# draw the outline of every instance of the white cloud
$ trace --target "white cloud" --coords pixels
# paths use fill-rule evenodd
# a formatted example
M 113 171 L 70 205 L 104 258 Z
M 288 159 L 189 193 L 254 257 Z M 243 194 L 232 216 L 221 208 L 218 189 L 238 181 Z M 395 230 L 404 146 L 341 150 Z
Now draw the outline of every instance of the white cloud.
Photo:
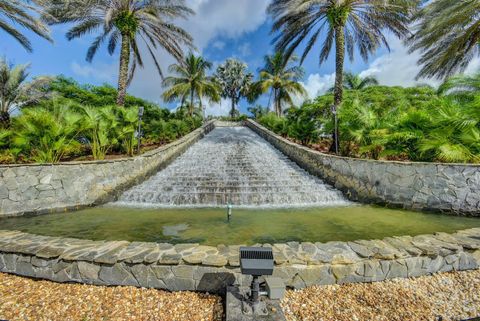
M 229 113 L 231 109 L 231 101 L 227 99 L 222 99 L 220 103 L 208 105 L 205 111 L 206 115 L 209 116 L 227 116 Z
M 416 80 L 415 78 L 421 68 L 416 64 L 420 57 L 419 52 L 408 53 L 408 48 L 397 38 L 392 36 L 387 38 L 390 45 L 391 51 L 374 59 L 364 71 L 360 72 L 360 77 L 371 76 L 375 76 L 381 85 L 394 86 L 413 86 L 417 84 L 428 84 L 435 87 L 439 85 L 441 81 L 434 79 L 422 79 Z M 306 89 L 311 99 L 326 92 L 334 83 L 335 73 L 331 74 L 310 74 L 306 82 L 302 83 Z M 470 73 L 478 72 L 480 68 L 480 57 L 476 57 L 471 62 L 465 73 Z
M 247 32 L 256 30 L 266 19 L 266 8 L 271 0 L 242 0 L 234 1 L 230 0 L 226 1 L 210 0 L 187 0 L 187 3 L 197 14 L 186 21 L 180 21 L 179 25 L 186 29 L 194 38 L 196 47 L 200 53 L 213 41 L 212 46 L 222 46 L 221 42 L 216 38 L 221 37 L 235 38 L 240 36 Z M 161 80 L 150 57 L 145 56 L 144 61 L 146 68 L 138 68 L 132 84 L 129 89 L 129 93 L 154 101 L 158 101 L 162 91 Z M 165 74 L 170 64 L 174 63 L 174 59 L 163 50 L 159 50 L 157 58 Z
M 368 68 L 360 73 L 361 77 L 370 76 L 375 76 L 378 80 L 380 84 L 390 86 L 413 86 L 420 83 L 435 86 L 439 84 L 439 80 L 429 79 L 422 79 L 416 80 L 415 78 L 421 68 L 417 64 L 420 57 L 419 52 L 408 53 L 408 49 L 401 40 L 393 36 L 389 36 L 387 39 L 390 45 L 391 51 L 377 58 L 371 62 Z
M 72 71 L 77 75 L 86 78 L 92 78 L 96 79 L 100 81 L 110 82 L 114 82 L 116 78 L 117 74 L 117 68 L 116 64 L 98 64 L 92 65 L 88 64 L 82 65 L 75 61 L 73 61 L 70 66 Z
M 480 57 L 477 56 L 471 61 L 469 65 L 465 71 L 466 74 L 472 74 L 480 72 Z
M 310 74 L 307 79 L 306 82 L 302 82 L 302 84 L 306 90 L 308 95 L 308 98 L 312 99 L 320 95 L 325 93 L 327 90 L 333 86 L 335 77 L 335 73 L 331 74 L 322 75 L 318 74 Z
M 213 47 L 219 50 L 223 50 L 226 44 L 225 42 L 218 40 L 212 43 L 212 47 Z
M 238 47 L 239 52 L 240 56 L 245 57 L 246 57 L 252 54 L 251 49 L 250 43 L 246 42 Z
M 190 32 L 194 38 L 197 46 L 201 50 L 213 39 L 219 36 L 234 38 L 238 37 L 247 32 L 256 30 L 266 19 L 266 8 L 271 0 L 239 0 L 235 1 L 201 0 L 187 0 L 187 4 L 196 12 L 196 15 L 181 24 L 184 28 Z

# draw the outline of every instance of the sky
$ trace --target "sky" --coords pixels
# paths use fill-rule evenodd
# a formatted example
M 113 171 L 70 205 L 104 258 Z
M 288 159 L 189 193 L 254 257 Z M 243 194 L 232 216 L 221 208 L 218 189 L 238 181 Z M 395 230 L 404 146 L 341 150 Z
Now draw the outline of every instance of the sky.
M 215 65 L 213 69 L 228 58 L 235 57 L 247 63 L 251 72 L 255 73 L 262 67 L 264 55 L 273 53 L 271 26 L 272 22 L 265 12 L 270 0 L 186 0 L 188 5 L 197 13 L 188 20 L 177 22 L 194 37 L 196 50 Z M 118 51 L 112 56 L 108 55 L 106 48 L 102 46 L 91 64 L 85 61 L 86 52 L 95 34 L 70 41 L 66 41 L 65 34 L 69 26 L 61 25 L 52 27 L 53 44 L 26 31 L 25 33 L 33 43 L 34 53 L 28 53 L 12 38 L 0 30 L 0 54 L 13 64 L 21 64 L 30 63 L 30 73 L 32 77 L 43 75 L 64 75 L 80 82 L 100 85 L 105 83 L 116 86 L 118 71 Z M 437 81 L 429 79 L 414 80 L 419 68 L 416 63 L 419 57 L 418 53 L 409 54 L 403 43 L 390 34 L 386 34 L 392 51 L 381 48 L 366 62 L 356 55 L 353 63 L 347 60 L 344 69 L 364 76 L 371 75 L 377 77 L 381 85 L 396 86 L 411 86 L 421 82 L 437 86 Z M 322 66 L 318 64 L 319 47 L 314 47 L 310 55 L 303 64 L 305 76 L 302 82 L 311 99 L 323 93 L 332 86 L 335 73 L 334 52 Z M 144 61 L 145 69 L 137 69 L 135 77 L 128 90 L 130 94 L 149 100 L 169 108 L 175 108 L 173 104 L 165 104 L 161 98 L 162 88 L 161 79 L 149 58 Z M 220 104 L 210 105 L 206 112 L 211 115 L 227 115 L 231 104 L 224 99 Z M 164 52 L 160 50 L 157 55 L 165 73 L 174 60 Z M 474 59 L 466 72 L 470 73 L 480 69 L 480 59 Z M 240 110 L 245 113 L 249 104 L 242 100 Z M 259 103 L 267 104 L 268 96 L 260 98 Z

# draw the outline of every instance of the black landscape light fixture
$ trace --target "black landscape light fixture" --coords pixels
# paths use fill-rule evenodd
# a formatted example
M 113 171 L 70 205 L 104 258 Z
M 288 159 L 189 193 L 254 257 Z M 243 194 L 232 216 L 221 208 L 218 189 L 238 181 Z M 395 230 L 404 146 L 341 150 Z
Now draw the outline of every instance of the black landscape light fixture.
M 274 263 L 272 248 L 266 247 L 240 247 L 240 261 L 241 273 L 245 275 L 249 275 L 253 276 L 250 299 L 254 309 L 255 310 L 259 302 L 259 295 L 260 289 L 259 276 L 273 275 Z
M 137 150 L 137 154 L 140 154 L 141 141 L 142 133 L 141 125 L 142 121 L 142 118 L 144 114 L 144 108 L 142 105 L 138 110 L 138 122 L 137 137 L 138 141 Z

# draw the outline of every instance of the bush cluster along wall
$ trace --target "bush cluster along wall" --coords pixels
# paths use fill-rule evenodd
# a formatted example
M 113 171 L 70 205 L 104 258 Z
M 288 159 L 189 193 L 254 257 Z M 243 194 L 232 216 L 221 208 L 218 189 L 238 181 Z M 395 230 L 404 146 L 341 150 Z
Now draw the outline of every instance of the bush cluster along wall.
M 213 121 L 174 142 L 137 157 L 106 161 L 73 162 L 50 165 L 8 165 L 0 166 L 0 216 L 19 215 L 30 212 L 37 213 L 60 211 L 99 204 L 110 200 L 126 188 L 140 182 L 163 167 L 214 128 Z
M 418 210 L 437 211 L 465 215 L 480 216 L 480 165 L 402 162 L 368 160 L 334 156 L 321 153 L 287 140 L 253 121 L 247 120 L 246 125 L 286 155 L 312 174 L 318 176 L 342 191 L 352 200 L 368 203 L 375 203 Z
M 19 275 L 52 280 L 58 282 L 77 282 L 101 285 L 126 285 L 165 289 L 173 291 L 192 290 L 217 293 L 224 291 L 226 285 L 238 284 L 249 285 L 251 278 L 241 275 L 239 265 L 239 246 L 204 246 L 196 244 L 179 244 L 130 242 L 122 241 L 91 241 L 34 235 L 13 231 L 0 231 L 0 271 Z M 317 284 L 339 284 L 357 282 L 370 282 L 396 278 L 416 277 L 438 272 L 475 269 L 480 266 L 480 228 L 461 231 L 453 234 L 439 233 L 432 235 L 393 237 L 377 240 L 348 242 L 304 243 L 293 242 L 262 246 L 272 246 L 275 260 L 274 276 L 281 278 L 287 286 L 298 289 Z

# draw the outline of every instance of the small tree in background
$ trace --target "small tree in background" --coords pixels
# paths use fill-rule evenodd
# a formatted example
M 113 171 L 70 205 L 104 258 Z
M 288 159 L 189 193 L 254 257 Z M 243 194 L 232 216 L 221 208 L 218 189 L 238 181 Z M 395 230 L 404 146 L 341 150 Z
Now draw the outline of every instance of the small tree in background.
M 293 97 L 296 96 L 305 97 L 307 94 L 303 86 L 299 81 L 303 78 L 304 74 L 303 68 L 292 64 L 298 61 L 297 56 L 285 56 L 280 51 L 272 55 L 268 55 L 264 57 L 265 65 L 260 71 L 260 79 L 255 85 L 259 90 L 255 90 L 254 99 L 258 98 L 259 94 L 263 94 L 270 90 L 272 95 L 277 116 L 282 116 L 283 112 L 283 104 L 293 105 Z
M 50 77 L 38 77 L 29 82 L 25 82 L 29 75 L 28 70 L 30 64 L 18 65 L 14 66 L 10 64 L 4 59 L 0 59 L 0 126 L 8 127 L 10 123 L 10 117 L 11 113 L 25 105 L 35 103 L 49 95 L 48 91 L 43 89 L 54 79 Z
M 167 89 L 163 94 L 163 99 L 169 102 L 180 99 L 183 106 L 188 100 L 188 110 L 189 116 L 193 116 L 195 107 L 195 99 L 198 99 L 199 109 L 203 112 L 202 98 L 206 98 L 213 102 L 220 102 L 220 89 L 218 85 L 212 78 L 207 76 L 206 73 L 213 65 L 200 56 L 198 57 L 191 53 L 185 59 L 182 63 L 173 64 L 169 67 L 169 71 L 175 75 L 165 78 L 163 84 Z
M 231 100 L 231 109 L 230 113 L 231 117 L 235 117 L 238 103 L 242 97 L 246 97 L 248 95 L 252 85 L 253 77 L 254 77 L 252 73 L 248 72 L 248 65 L 236 59 L 231 58 L 219 66 L 218 67 L 214 76 L 216 81 L 222 90 L 221 95 L 223 98 L 227 98 Z

